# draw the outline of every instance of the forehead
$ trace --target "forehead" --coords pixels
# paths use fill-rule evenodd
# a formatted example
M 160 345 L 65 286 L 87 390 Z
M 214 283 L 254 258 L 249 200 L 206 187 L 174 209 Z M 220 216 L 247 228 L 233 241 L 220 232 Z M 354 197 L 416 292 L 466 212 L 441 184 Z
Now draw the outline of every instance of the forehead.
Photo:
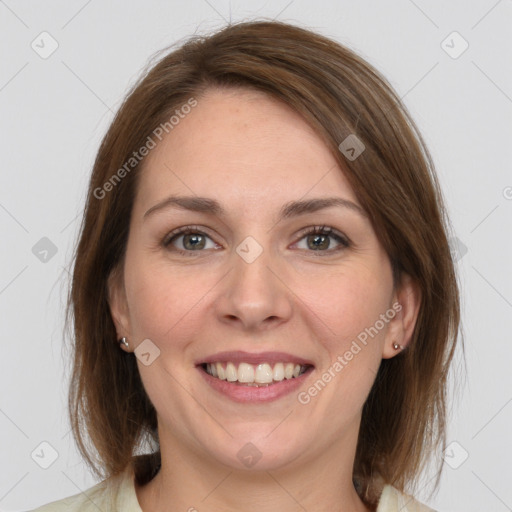
M 336 160 L 322 140 L 299 114 L 283 103 L 269 97 L 263 93 L 249 90 L 210 90 L 197 99 L 197 106 L 184 116 L 151 152 L 144 163 L 136 203 L 144 208 L 172 193 L 214 197 L 221 202 L 246 207 L 264 205 L 267 209 L 273 201 L 277 207 L 287 201 L 312 194 L 316 196 L 336 194 L 357 202 L 354 195 Z

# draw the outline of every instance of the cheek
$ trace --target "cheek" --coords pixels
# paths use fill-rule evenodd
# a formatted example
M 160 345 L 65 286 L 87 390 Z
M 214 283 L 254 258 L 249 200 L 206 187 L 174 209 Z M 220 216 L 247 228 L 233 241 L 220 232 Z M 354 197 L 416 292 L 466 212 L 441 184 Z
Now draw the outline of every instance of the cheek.
M 324 324 L 326 333 L 336 347 L 356 338 L 359 334 L 372 327 L 388 309 L 392 290 L 392 282 L 385 271 L 373 271 L 367 267 L 364 268 L 354 265 L 340 272 L 332 272 L 322 276 L 311 276 L 306 280 L 297 280 L 296 286 L 297 294 L 301 300 L 319 319 Z
M 329 405 L 327 413 L 335 422 L 337 417 L 342 416 L 359 411 L 374 382 L 382 357 L 382 349 L 391 316 L 387 317 L 388 322 L 381 320 L 390 307 L 389 302 L 393 289 L 390 269 L 376 260 L 374 265 L 360 265 L 355 263 L 341 272 L 331 272 L 328 278 L 312 279 L 309 286 L 300 285 L 300 296 L 308 307 L 312 321 L 316 318 L 316 332 L 325 350 L 325 354 L 318 377 L 320 381 L 315 389 L 309 390 L 314 394 L 325 385 L 329 389 L 320 393 L 325 401 Z
M 179 338 L 184 336 L 189 325 L 197 310 L 201 309 L 201 300 L 205 297 L 212 286 L 209 281 L 214 278 L 206 276 L 199 277 L 189 270 L 185 272 L 174 269 L 164 262 L 138 264 L 135 260 L 126 276 L 126 291 L 130 308 L 130 314 L 134 336 L 139 339 L 149 338 L 162 343 L 170 337 L 177 340 L 176 334 L 179 333 Z
M 326 282 L 322 290 L 315 288 L 309 288 L 309 304 L 314 313 L 321 321 L 317 323 L 317 334 L 322 332 L 321 342 L 326 356 L 323 360 L 316 379 L 305 392 L 313 397 L 318 396 L 318 405 L 322 406 L 328 422 L 338 426 L 340 421 L 348 421 L 359 413 L 374 382 L 382 359 L 382 350 L 388 323 L 382 322 L 381 317 L 389 308 L 389 287 L 385 286 L 386 282 L 364 278 L 355 272 L 334 277 Z M 380 329 L 375 328 L 376 323 Z

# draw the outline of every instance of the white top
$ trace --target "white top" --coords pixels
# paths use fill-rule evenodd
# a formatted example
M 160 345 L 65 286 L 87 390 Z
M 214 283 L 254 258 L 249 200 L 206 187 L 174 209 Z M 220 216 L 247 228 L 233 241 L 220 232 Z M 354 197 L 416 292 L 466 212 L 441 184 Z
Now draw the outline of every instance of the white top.
M 96 512 L 100 511 L 105 512 L 143 512 L 138 502 L 136 495 L 133 470 L 129 468 L 117 477 L 113 477 L 98 484 L 82 493 L 45 505 L 34 510 L 31 512 Z M 435 512 L 434 510 L 418 502 L 413 498 L 400 492 L 390 485 L 385 485 L 379 501 L 377 512 Z

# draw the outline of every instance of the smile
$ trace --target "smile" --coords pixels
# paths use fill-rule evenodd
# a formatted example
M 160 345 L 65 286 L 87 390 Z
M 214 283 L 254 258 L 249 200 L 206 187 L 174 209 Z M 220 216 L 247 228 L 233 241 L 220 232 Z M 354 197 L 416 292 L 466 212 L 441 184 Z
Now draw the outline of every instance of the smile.
M 274 401 L 296 392 L 298 388 L 302 387 L 315 369 L 314 361 L 286 352 L 269 351 L 256 353 L 247 351 L 225 351 L 204 356 L 195 361 L 195 365 L 206 384 L 216 393 L 235 402 L 249 404 L 255 404 Z

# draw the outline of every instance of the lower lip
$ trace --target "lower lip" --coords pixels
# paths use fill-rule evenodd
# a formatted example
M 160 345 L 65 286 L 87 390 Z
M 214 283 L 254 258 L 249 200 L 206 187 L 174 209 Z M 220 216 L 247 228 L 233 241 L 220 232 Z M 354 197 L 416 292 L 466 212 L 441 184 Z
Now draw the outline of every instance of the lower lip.
M 295 378 L 288 379 L 266 386 L 262 386 L 258 387 L 254 386 L 242 385 L 213 377 L 210 375 L 199 366 L 198 369 L 208 384 L 214 389 L 225 396 L 236 402 L 244 403 L 255 402 L 269 402 L 280 398 L 291 393 L 299 388 L 312 371 L 313 367 L 308 368 L 305 373 Z

